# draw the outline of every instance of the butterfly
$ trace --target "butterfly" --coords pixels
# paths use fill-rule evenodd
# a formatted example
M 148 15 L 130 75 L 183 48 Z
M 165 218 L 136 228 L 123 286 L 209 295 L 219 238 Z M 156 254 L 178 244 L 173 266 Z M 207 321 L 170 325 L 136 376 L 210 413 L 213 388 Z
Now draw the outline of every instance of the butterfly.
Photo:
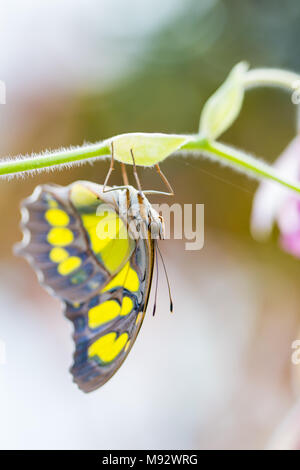
M 103 191 L 103 186 L 88 181 L 77 181 L 68 186 L 48 185 L 38 186 L 30 197 L 24 200 L 21 206 L 23 239 L 16 248 L 16 253 L 27 259 L 37 273 L 38 279 L 48 292 L 62 301 L 65 315 L 74 324 L 74 333 L 75 349 L 71 371 L 73 379 L 82 391 L 91 392 L 106 383 L 119 368 L 127 356 L 136 338 L 142 324 L 147 306 L 152 281 L 156 241 L 164 236 L 163 220 L 149 203 L 144 194 L 131 186 L 121 189 Z

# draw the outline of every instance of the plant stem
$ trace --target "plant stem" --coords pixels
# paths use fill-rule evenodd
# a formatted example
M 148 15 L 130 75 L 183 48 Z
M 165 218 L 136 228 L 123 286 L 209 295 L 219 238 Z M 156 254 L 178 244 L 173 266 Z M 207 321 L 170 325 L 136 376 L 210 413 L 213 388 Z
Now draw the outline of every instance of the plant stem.
M 296 118 L 296 132 L 300 132 L 300 109 L 299 105 L 300 85 L 300 75 L 294 72 L 277 69 L 268 69 L 262 68 L 260 69 L 255 69 L 248 71 L 245 75 L 244 84 L 244 88 L 248 89 L 264 87 L 279 87 L 291 92 L 291 100 L 294 105 L 297 105 L 296 109 L 297 113 Z M 296 93 L 295 97 L 293 95 Z
M 300 86 L 300 75 L 296 73 L 288 71 L 277 69 L 268 69 L 263 68 L 259 69 L 254 69 L 249 71 L 245 74 L 245 78 L 244 83 L 245 88 L 250 88 L 266 86 L 270 86 L 281 87 L 286 89 L 290 91 L 293 91 Z
M 261 160 L 258 159 L 242 151 L 221 143 L 210 141 L 200 138 L 186 144 L 182 149 L 198 151 L 202 153 L 209 158 L 231 167 L 243 173 L 258 179 L 268 179 L 284 186 L 300 194 L 300 183 L 289 179 L 281 175 L 279 171 L 275 168 Z
M 101 143 L 91 144 L 85 146 L 56 151 L 46 154 L 28 157 L 24 157 L 14 160 L 0 160 L 0 175 L 11 175 L 28 171 L 32 171 L 65 164 L 69 164 L 90 159 L 94 159 L 106 155 L 110 155 L 110 150 L 106 142 L 99 142 Z
M 182 150 L 199 152 L 199 156 L 204 155 L 214 160 L 236 169 L 241 172 L 259 179 L 268 179 L 300 193 L 300 183 L 291 180 L 281 175 L 276 169 L 264 162 L 241 151 L 224 144 L 215 142 L 211 142 L 200 136 L 196 136 L 180 149 Z M 59 151 L 37 156 L 8 161 L 0 161 L 0 175 L 13 175 L 29 171 L 39 170 L 44 168 L 68 164 L 75 162 L 84 161 L 90 159 L 95 160 L 110 154 L 110 150 L 107 142 L 100 142 L 98 143 Z

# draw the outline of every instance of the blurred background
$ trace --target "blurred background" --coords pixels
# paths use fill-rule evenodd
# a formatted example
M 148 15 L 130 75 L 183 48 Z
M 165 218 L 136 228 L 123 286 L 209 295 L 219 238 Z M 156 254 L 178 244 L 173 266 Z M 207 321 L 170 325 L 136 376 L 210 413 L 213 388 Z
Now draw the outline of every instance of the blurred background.
M 175 203 L 205 203 L 205 248 L 198 252 L 184 251 L 184 241 L 166 241 L 161 243 L 174 296 L 174 315 L 169 315 L 167 286 L 160 282 L 156 317 L 147 316 L 134 348 L 118 373 L 101 389 L 87 396 L 77 390 L 68 371 L 72 358 L 71 324 L 63 317 L 59 303 L 41 289 L 29 265 L 12 255 L 13 244 L 21 238 L 19 204 L 39 183 L 52 182 L 65 185 L 79 178 L 103 184 L 109 161 L 1 182 L 0 187 L 1 240 L 0 247 L 0 340 L 6 343 L 6 364 L 0 366 L 0 449 L 135 449 L 244 449 L 265 448 L 300 394 L 300 369 L 291 364 L 291 343 L 300 337 L 299 262 L 278 248 L 276 232 L 268 243 L 260 244 L 251 239 L 248 227 L 252 201 L 257 183 L 239 174 L 205 160 L 179 157 L 167 159 L 161 166 L 176 191 Z M 5 157 L 101 140 L 120 133 L 138 131 L 153 132 L 191 133 L 197 131 L 201 107 L 238 61 L 246 60 L 254 67 L 264 66 L 285 68 L 300 72 L 300 9 L 298 0 L 279 1 L 195 0 L 63 0 L 11 0 L 0 5 L 0 79 L 6 82 L 6 105 L 0 105 L 0 156 Z M 294 108 L 286 94 L 274 90 L 248 91 L 240 118 L 221 139 L 273 162 L 295 133 Z M 161 188 L 161 181 L 153 170 L 139 169 L 143 187 Z M 117 170 L 110 181 L 118 185 L 122 179 Z M 163 196 L 152 202 L 168 202 Z

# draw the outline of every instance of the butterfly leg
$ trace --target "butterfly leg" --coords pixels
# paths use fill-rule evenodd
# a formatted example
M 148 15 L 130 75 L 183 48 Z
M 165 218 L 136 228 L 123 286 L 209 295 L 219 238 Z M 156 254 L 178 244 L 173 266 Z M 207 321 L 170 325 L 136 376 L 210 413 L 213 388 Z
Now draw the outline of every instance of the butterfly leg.
M 146 194 L 158 194 L 170 196 L 174 196 L 175 194 L 168 180 L 164 174 L 161 170 L 159 164 L 155 164 L 155 166 L 156 170 L 169 191 L 169 192 L 158 191 L 154 190 L 147 190 L 141 191 L 141 187 L 137 173 L 136 166 L 134 158 L 132 149 L 131 148 L 131 153 L 133 161 L 134 173 L 135 178 L 140 192 L 143 192 L 144 196 Z
M 120 189 L 126 189 L 126 188 L 129 184 L 129 182 L 125 164 L 122 161 L 121 166 L 122 175 L 124 186 L 120 186 L 107 190 L 105 189 L 109 180 L 111 174 L 114 169 L 114 152 L 113 141 L 111 144 L 112 150 L 110 167 L 106 177 L 105 180 L 103 187 L 103 193 L 105 193 L 113 191 Z
M 156 164 L 155 166 L 156 170 L 160 176 L 162 180 L 163 181 L 170 192 L 166 194 L 173 196 L 175 195 L 173 189 L 168 180 L 164 174 L 161 170 L 159 164 Z
M 114 168 L 114 149 L 113 142 L 111 142 L 111 158 L 110 167 L 109 169 L 103 185 L 103 193 L 107 192 L 109 192 L 105 190 L 106 187 L 112 172 L 113 172 Z
M 128 177 L 125 164 L 122 161 L 121 166 L 122 176 L 124 185 L 127 186 L 129 185 Z
M 168 180 L 160 168 L 159 164 L 155 165 L 156 170 L 169 191 L 168 193 L 159 191 L 143 191 L 141 185 L 137 170 L 136 164 L 133 151 L 131 147 L 130 152 L 132 157 L 133 165 L 133 172 L 137 185 L 139 192 L 145 194 L 159 194 L 171 196 L 174 196 L 174 191 Z M 107 190 L 105 189 L 109 180 L 111 174 L 114 169 L 114 152 L 113 141 L 111 144 L 112 150 L 110 167 L 105 180 L 103 187 L 103 193 L 113 191 L 119 189 L 125 189 L 129 184 L 128 177 L 125 164 L 121 163 L 122 176 L 124 184 L 124 186 L 120 186 Z

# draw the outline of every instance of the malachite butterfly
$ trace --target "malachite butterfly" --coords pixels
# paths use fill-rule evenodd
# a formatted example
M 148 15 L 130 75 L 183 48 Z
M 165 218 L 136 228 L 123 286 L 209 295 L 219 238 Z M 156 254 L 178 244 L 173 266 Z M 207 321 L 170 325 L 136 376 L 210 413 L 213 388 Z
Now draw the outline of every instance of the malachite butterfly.
M 91 392 L 106 383 L 122 364 L 130 350 L 142 325 L 148 301 L 152 279 L 156 240 L 163 237 L 163 220 L 152 207 L 144 195 L 132 187 L 103 192 L 103 186 L 85 181 L 77 181 L 66 187 L 51 185 L 38 186 L 30 197 L 22 203 L 22 220 L 23 240 L 16 248 L 16 252 L 27 259 L 33 267 L 41 284 L 53 295 L 57 297 L 63 302 L 65 315 L 74 325 L 74 337 L 75 345 L 74 360 L 71 370 L 75 383 L 85 392 Z

